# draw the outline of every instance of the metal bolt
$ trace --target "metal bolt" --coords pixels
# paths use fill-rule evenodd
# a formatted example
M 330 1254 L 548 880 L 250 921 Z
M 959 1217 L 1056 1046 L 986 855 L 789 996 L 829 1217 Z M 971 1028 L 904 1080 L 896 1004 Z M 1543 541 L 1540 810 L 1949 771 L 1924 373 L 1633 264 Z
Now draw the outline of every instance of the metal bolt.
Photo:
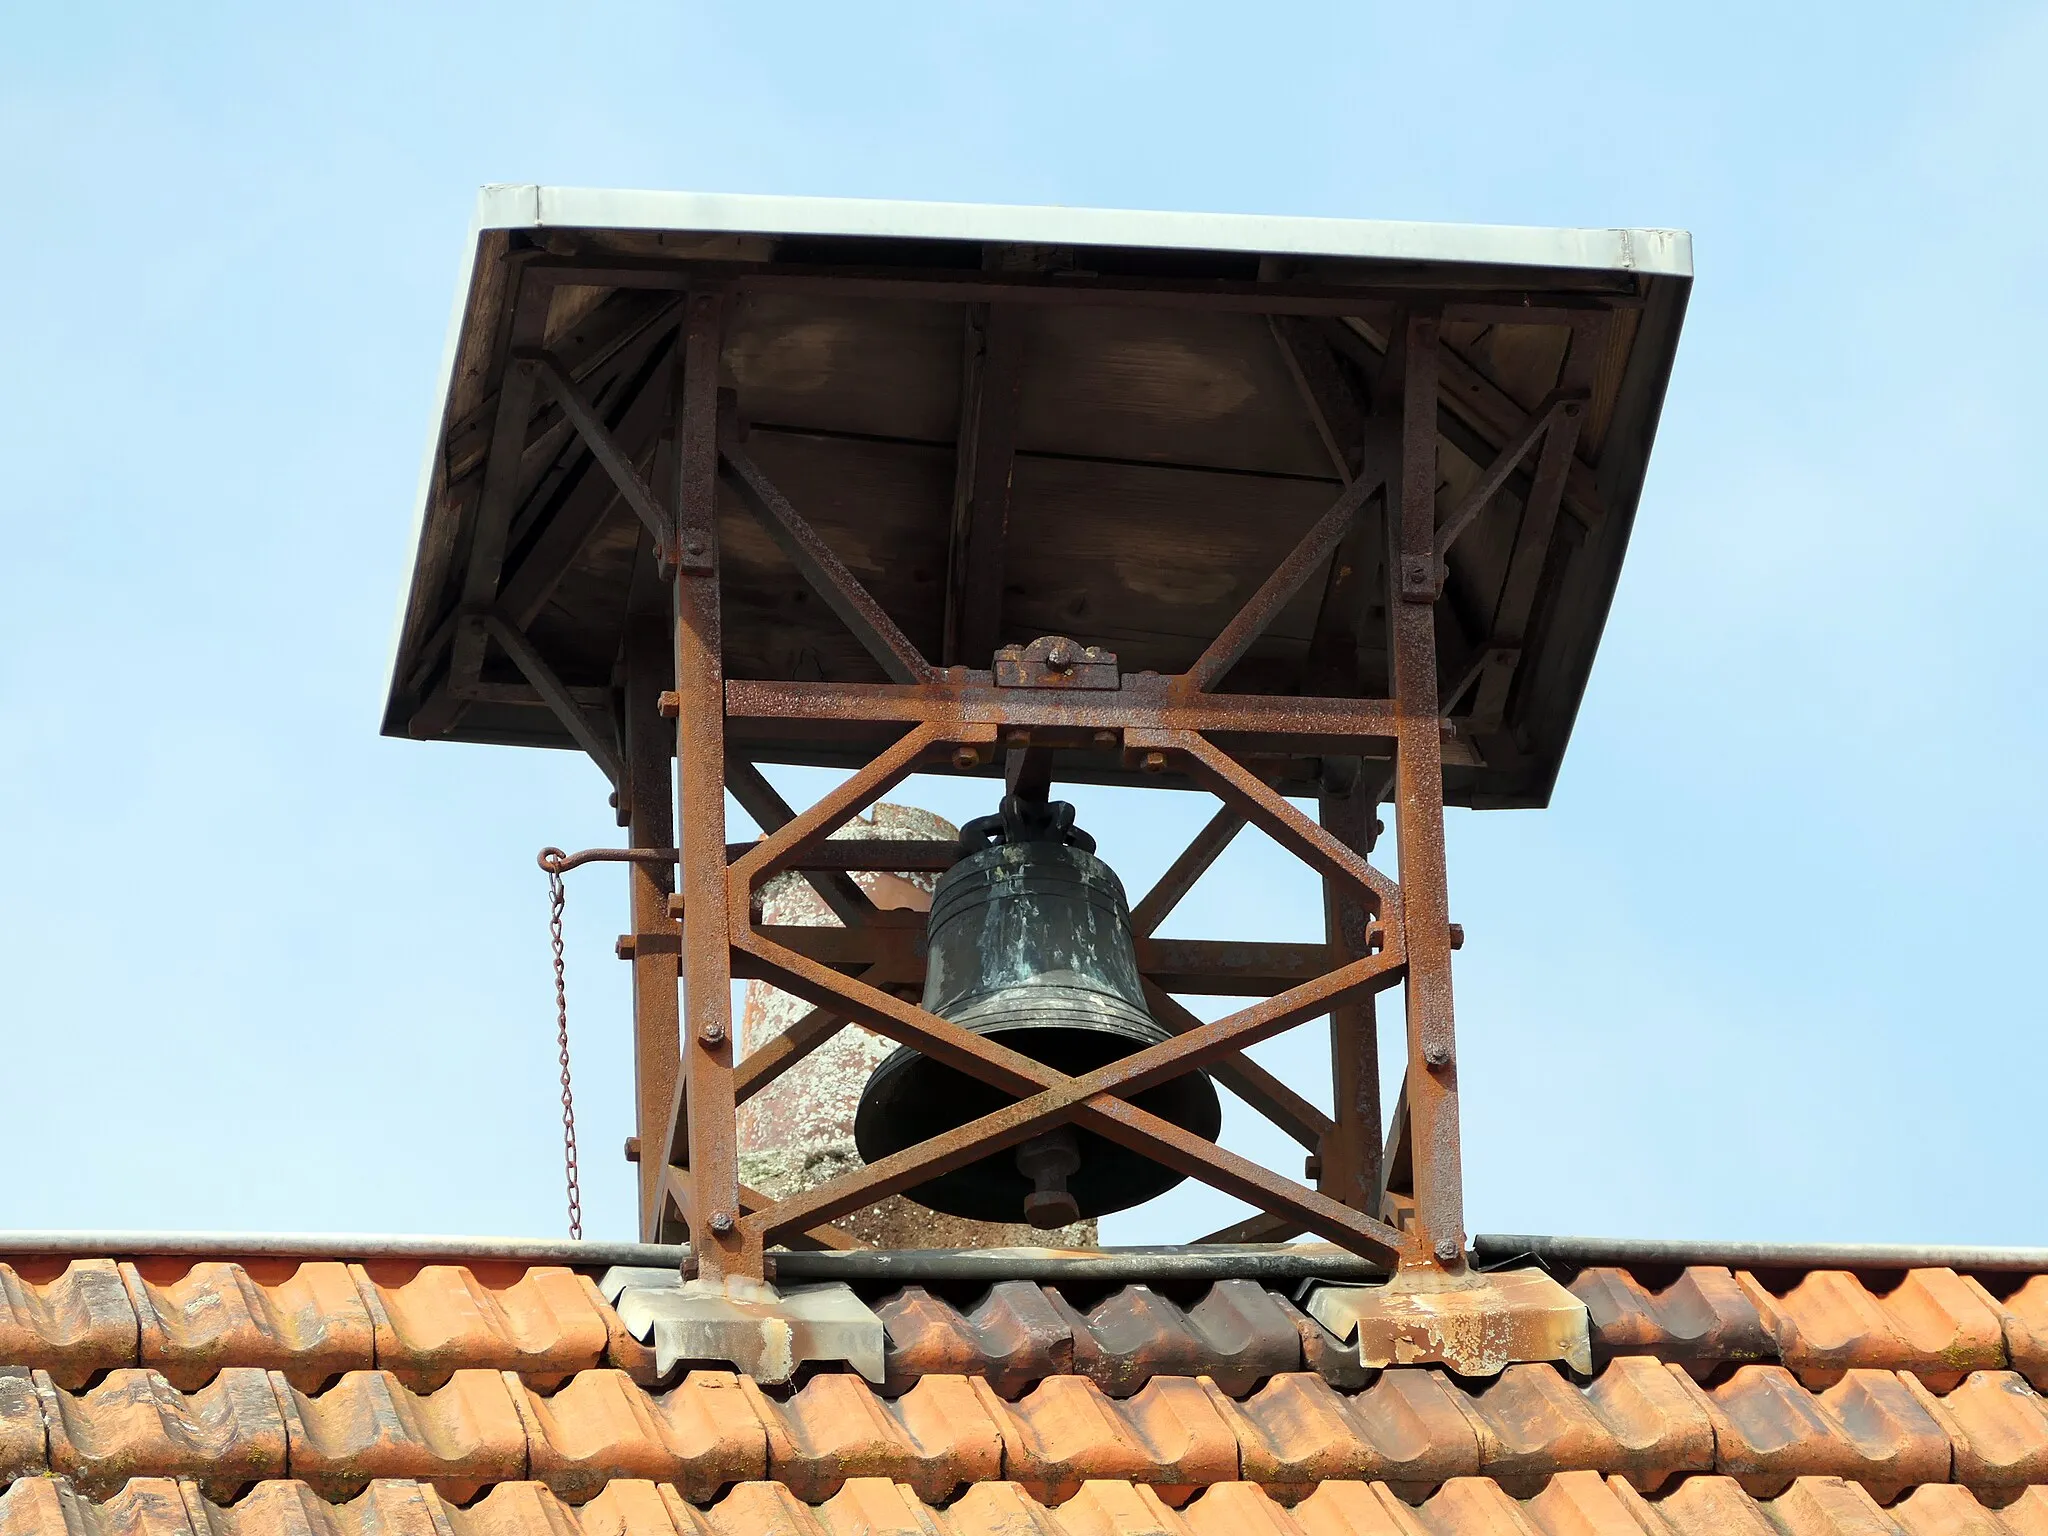
M 954 749 L 952 761 L 955 768 L 964 771 L 976 767 L 979 762 L 979 755 L 972 746 L 959 746 Z
M 1451 1238 L 1442 1238 L 1434 1244 L 1433 1253 L 1440 1262 L 1447 1264 L 1455 1262 L 1460 1256 L 1462 1250 L 1459 1243 Z
M 721 1234 L 731 1233 L 735 1224 L 732 1213 L 723 1209 L 712 1211 L 707 1223 L 713 1232 Z M 1455 1245 L 1453 1251 L 1455 1255 Z
M 1095 747 L 1106 749 L 1112 749 L 1117 746 L 1119 738 L 1117 732 L 1113 730 L 1097 730 L 1092 737 Z
M 638 1136 L 627 1136 L 624 1143 L 624 1159 L 630 1163 L 637 1163 L 640 1158 L 640 1142 Z
M 1450 1062 L 1451 1052 L 1448 1046 L 1440 1042 L 1431 1042 L 1424 1048 L 1424 1059 L 1431 1067 L 1442 1067 Z
M 1465 931 L 1460 923 L 1452 923 L 1448 925 L 1449 939 L 1449 946 L 1453 951 L 1461 950 L 1465 941 Z
M 1141 759 L 1140 765 L 1143 770 L 1150 773 L 1156 773 L 1161 771 L 1167 766 L 1167 760 L 1165 752 L 1154 750 L 1145 753 Z
M 1063 674 L 1071 672 L 1076 664 L 1077 658 L 1071 645 L 1063 640 L 1055 642 L 1048 650 L 1045 659 L 1046 665 L 1050 671 Z
M 699 1033 L 700 1042 L 709 1047 L 716 1047 L 723 1044 L 726 1038 L 726 1029 L 721 1023 L 713 1022 L 703 1026 Z
M 658 712 L 663 718 L 676 719 L 680 712 L 680 693 L 671 690 L 661 692 L 658 701 Z

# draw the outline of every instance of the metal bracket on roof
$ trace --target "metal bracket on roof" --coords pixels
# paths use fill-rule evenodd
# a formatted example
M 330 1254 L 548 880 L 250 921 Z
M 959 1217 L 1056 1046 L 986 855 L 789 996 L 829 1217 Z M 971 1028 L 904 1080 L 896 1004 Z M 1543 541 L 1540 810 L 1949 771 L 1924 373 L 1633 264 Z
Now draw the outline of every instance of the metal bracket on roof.
M 1424 1270 L 1404 1271 L 1382 1285 L 1322 1284 L 1310 1294 L 1305 1310 L 1339 1339 L 1356 1342 L 1361 1365 L 1370 1368 L 1417 1364 L 1442 1364 L 1463 1375 L 1492 1376 L 1514 1362 L 1562 1362 L 1584 1375 L 1592 1369 L 1587 1307 L 1548 1274 L 1534 1269 L 1450 1277 Z
M 724 1362 L 766 1386 L 788 1383 L 801 1362 L 845 1362 L 873 1384 L 883 1382 L 884 1324 L 843 1282 L 791 1288 L 784 1292 L 763 1281 L 729 1275 L 724 1281 L 682 1280 L 674 1269 L 618 1266 L 607 1271 L 599 1286 L 633 1336 L 655 1347 L 657 1370 L 664 1375 L 679 1362 Z

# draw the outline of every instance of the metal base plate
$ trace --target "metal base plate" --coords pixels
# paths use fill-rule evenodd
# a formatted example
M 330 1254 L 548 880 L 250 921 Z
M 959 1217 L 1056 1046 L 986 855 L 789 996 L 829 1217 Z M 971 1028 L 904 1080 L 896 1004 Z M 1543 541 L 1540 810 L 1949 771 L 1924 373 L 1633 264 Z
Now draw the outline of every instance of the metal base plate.
M 766 1386 L 790 1382 L 799 1363 L 843 1361 L 876 1385 L 884 1381 L 884 1324 L 845 1284 L 833 1283 L 780 1290 L 764 1282 L 730 1276 L 724 1283 L 681 1279 L 675 1270 L 620 1266 L 608 1270 L 599 1285 L 635 1338 L 654 1344 L 657 1370 L 665 1376 L 678 1362 L 724 1362 Z
M 1321 1284 L 1308 1298 L 1307 1312 L 1340 1339 L 1357 1343 L 1360 1364 L 1368 1368 L 1439 1363 L 1463 1375 L 1490 1377 L 1514 1362 L 1562 1362 L 1584 1375 L 1591 1372 L 1589 1321 L 1585 1306 L 1547 1273 L 1533 1269 L 1450 1278 L 1429 1271 L 1408 1271 L 1380 1285 Z

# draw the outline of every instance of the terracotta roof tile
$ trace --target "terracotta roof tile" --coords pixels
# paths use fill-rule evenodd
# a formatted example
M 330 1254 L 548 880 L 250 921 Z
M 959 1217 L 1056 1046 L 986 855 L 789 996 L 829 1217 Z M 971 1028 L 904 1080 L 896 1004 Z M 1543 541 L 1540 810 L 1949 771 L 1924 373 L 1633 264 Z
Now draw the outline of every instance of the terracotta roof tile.
M 349 1266 L 374 1324 L 377 1365 L 417 1390 L 431 1390 L 465 1367 L 510 1370 L 545 1388 L 605 1359 L 612 1332 L 606 1316 L 611 1312 L 588 1278 L 561 1266 L 521 1268 L 500 1278 L 453 1265 L 426 1265 L 400 1283 L 385 1283 L 362 1265 Z
M 48 1464 L 47 1435 L 31 1372 L 23 1367 L 0 1368 L 0 1482 L 45 1469 Z
M 1129 1399 L 1113 1401 L 1088 1377 L 1051 1377 L 1015 1404 L 1003 1405 L 984 1385 L 981 1389 L 1003 1431 L 1004 1475 L 1043 1500 L 1063 1501 L 1086 1480 L 1110 1478 L 1155 1485 L 1170 1502 L 1177 1502 L 1196 1486 L 1238 1478 L 1239 1444 L 1218 1408 L 1219 1394 L 1198 1379 L 1159 1377 Z
M 1706 1375 L 1724 1364 L 1774 1360 L 1779 1356 L 1776 1335 L 1752 1298 L 1727 1268 L 1699 1266 L 1685 1269 L 1678 1280 L 1654 1292 L 1624 1270 L 1596 1267 L 1579 1272 L 1567 1289 L 1587 1306 L 1596 1359 L 1638 1353 L 1684 1366 L 1696 1375 Z
M 431 1481 L 448 1497 L 464 1502 L 488 1484 L 527 1477 L 527 1433 L 504 1376 L 492 1370 L 459 1370 L 430 1395 L 413 1394 L 391 1371 L 351 1371 L 318 1397 L 299 1392 L 279 1376 L 273 1376 L 288 1432 L 291 1471 L 329 1499 L 348 1497 L 376 1478 L 412 1478 Z
M 295 1386 L 312 1391 L 346 1370 L 370 1368 L 375 1364 L 372 1319 L 345 1264 L 335 1260 L 272 1266 L 262 1285 L 238 1262 L 198 1262 L 160 1284 L 132 1263 L 119 1268 L 138 1323 L 140 1364 L 158 1369 L 173 1385 L 189 1390 L 205 1386 L 225 1365 L 280 1369 Z
M 1480 1472 L 1518 1492 L 1532 1492 L 1558 1470 L 1588 1470 L 1625 1476 L 1640 1488 L 1653 1490 L 1678 1473 L 1712 1470 L 1716 1440 L 1709 1415 L 1666 1364 L 1644 1357 L 1617 1359 L 1587 1388 L 1576 1387 L 1562 1374 L 1548 1365 L 1513 1365 L 1484 1390 L 1466 1399 L 1479 1431 Z
M 772 1401 L 749 1380 L 741 1380 L 767 1430 L 768 1472 L 808 1502 L 823 1502 L 851 1478 L 884 1477 L 908 1485 L 926 1502 L 948 1502 L 963 1485 L 1003 1475 L 1003 1431 L 984 1391 L 977 1392 L 968 1377 L 929 1376 L 894 1401 L 880 1397 L 858 1378 L 840 1374 L 817 1375 L 785 1403 Z
M 874 1308 L 886 1326 L 885 1367 L 889 1389 L 899 1390 L 926 1374 L 958 1374 L 984 1377 L 999 1396 L 1012 1399 L 1046 1376 L 1071 1372 L 1074 1344 L 1069 1324 L 1041 1287 L 1018 1280 L 995 1284 L 979 1304 L 964 1314 L 919 1287 L 909 1287 Z
M 1853 1482 L 1804 1477 L 1770 1500 L 1756 1501 L 1726 1477 L 1690 1477 L 1667 1498 L 1648 1501 L 1622 1480 L 1582 1472 L 1561 1474 L 1530 1498 L 1517 1501 L 1486 1478 L 1457 1479 L 1415 1506 L 1379 1483 L 1332 1481 L 1289 1510 L 1252 1485 L 1221 1483 L 1176 1510 L 1145 1485 L 1116 1481 L 1086 1482 L 1066 1501 L 1050 1508 L 1013 1483 L 980 1483 L 948 1508 L 926 1506 L 908 1487 L 881 1479 L 851 1479 L 823 1505 L 809 1506 L 778 1483 L 743 1483 L 706 1511 L 694 1508 L 653 1483 L 623 1479 L 581 1507 L 563 1504 L 543 1483 L 502 1483 L 466 1509 L 450 1503 L 425 1483 L 381 1480 L 343 1504 L 327 1504 L 302 1482 L 259 1483 L 231 1505 L 210 1502 L 192 1482 L 142 1478 L 98 1503 L 60 1479 L 28 1478 L 0 1496 L 0 1536 L 2044 1536 L 2048 1531 L 2048 1490 L 2033 1489 L 1995 1508 L 1954 1485 L 1922 1488 L 1886 1510 Z
M 137 1363 L 137 1319 L 114 1260 L 102 1258 L 78 1258 L 43 1278 L 32 1278 L 34 1269 L 0 1263 L 0 1364 L 44 1369 L 60 1386 L 80 1388 L 105 1369 Z
M 1724 1384 L 1701 1396 L 1714 1420 L 1717 1469 L 1735 1475 L 1751 1493 L 1773 1494 L 1801 1476 L 1835 1476 L 1858 1480 L 1883 1499 L 1920 1482 L 1948 1480 L 1953 1449 L 1946 1431 L 1896 1373 L 1856 1369 L 1819 1394 L 1804 1387 L 1784 1367 L 1744 1366 Z
M 736 1372 L 697 1371 L 689 1373 L 679 1385 L 652 1398 L 666 1443 L 677 1451 L 683 1462 L 676 1480 L 687 1499 L 707 1504 L 723 1486 L 767 1477 L 767 1436 L 751 1397 Z
M 925 1374 L 982 1375 L 1002 1397 L 1014 1398 L 1045 1377 L 1075 1373 L 1089 1376 L 1112 1397 L 1129 1397 L 1157 1375 L 1209 1375 L 1225 1391 L 1239 1396 L 1276 1372 L 1300 1369 L 1303 1353 L 1298 1311 L 1254 1281 L 1217 1282 L 1196 1305 L 1185 1310 L 1142 1284 L 1124 1287 L 1084 1314 L 1053 1289 L 1019 1282 L 999 1282 L 977 1306 L 964 1314 L 917 1287 L 906 1288 L 875 1308 L 888 1330 L 886 1365 L 890 1387 L 897 1390 Z M 1355 1356 L 1331 1338 L 1336 1350 Z
M 1230 1395 L 1241 1395 L 1269 1376 L 1301 1367 L 1302 1346 L 1294 1323 L 1268 1290 L 1253 1281 L 1217 1282 L 1197 1304 L 1185 1312 L 1144 1285 L 1129 1285 L 1112 1294 L 1084 1316 L 1048 1287 L 1046 1297 L 1071 1330 L 1073 1371 L 1094 1379 L 1112 1397 L 1129 1396 L 1157 1375 L 1207 1375 Z
M 526 1433 L 529 1472 L 564 1498 L 580 1503 L 601 1494 L 614 1479 L 680 1480 L 688 1476 L 707 1495 L 721 1484 L 765 1475 L 764 1439 L 757 1426 L 743 1423 L 706 1441 L 671 1435 L 665 1408 L 618 1370 L 602 1369 L 580 1373 L 551 1398 L 527 1390 L 513 1377 L 506 1382 Z M 719 1401 L 738 1401 L 737 1391 L 724 1391 Z
M 1931 1485 L 1915 1490 L 1889 1512 L 1908 1536 L 2048 1536 L 2048 1489 L 2031 1488 L 1995 1510 L 1980 1504 L 1968 1490 L 1952 1485 Z
M 2032 1484 L 2048 1484 L 2048 1405 L 2021 1375 L 2011 1371 L 1975 1372 L 1953 1391 L 1938 1398 L 1909 1373 L 1900 1378 L 1950 1437 L 1953 1453 L 1953 1480 L 1984 1489 L 2010 1489 Z
M 58 1386 L 46 1371 L 33 1375 L 47 1439 L 49 1468 L 94 1495 L 113 1492 L 134 1476 L 193 1476 L 212 1494 L 226 1495 L 255 1480 L 282 1476 L 286 1466 L 285 1422 L 267 1373 L 253 1368 L 226 1369 L 205 1387 L 189 1394 L 179 1391 L 154 1370 L 126 1367 L 112 1370 L 98 1386 L 79 1394 Z
M 2007 1363 L 2004 1334 L 1994 1305 L 1983 1291 L 1947 1269 L 1911 1270 L 1890 1293 L 1877 1292 L 1853 1275 L 1840 1271 L 1812 1271 L 1787 1293 L 1774 1297 L 1746 1273 L 1738 1278 L 1769 1321 L 1774 1321 L 1782 1362 L 1810 1386 L 1830 1386 L 1852 1367 L 1911 1370 L 1937 1390 L 1947 1390 L 1971 1370 L 2003 1368 Z
M 2028 1279 L 2018 1290 L 1997 1303 L 2006 1340 L 2008 1356 L 2011 1366 L 2026 1376 L 2037 1389 L 2048 1391 L 2048 1275 L 2036 1275 Z
M 1478 1472 L 1480 1453 L 1477 1426 L 1443 1376 L 1425 1369 L 1388 1369 L 1365 1394 L 1340 1394 L 1319 1376 L 1303 1372 L 1278 1376 L 1245 1403 L 1223 1403 L 1239 1442 L 1243 1478 L 1273 1487 L 1284 1498 L 1299 1498 L 1320 1482 L 1331 1478 L 1378 1479 L 1425 1489 L 1446 1479 Z

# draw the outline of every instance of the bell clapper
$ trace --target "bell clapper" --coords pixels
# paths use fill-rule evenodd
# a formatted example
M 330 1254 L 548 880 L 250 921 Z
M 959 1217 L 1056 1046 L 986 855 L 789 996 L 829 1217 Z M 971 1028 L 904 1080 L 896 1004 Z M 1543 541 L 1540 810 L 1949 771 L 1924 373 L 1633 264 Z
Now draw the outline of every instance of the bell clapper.
M 1049 1231 L 1080 1220 L 1079 1203 L 1066 1187 L 1068 1177 L 1079 1170 L 1081 1163 L 1079 1146 L 1070 1128 L 1060 1127 L 1025 1141 L 1014 1156 L 1018 1170 L 1034 1182 L 1034 1189 L 1023 1198 L 1024 1219 L 1035 1228 Z

